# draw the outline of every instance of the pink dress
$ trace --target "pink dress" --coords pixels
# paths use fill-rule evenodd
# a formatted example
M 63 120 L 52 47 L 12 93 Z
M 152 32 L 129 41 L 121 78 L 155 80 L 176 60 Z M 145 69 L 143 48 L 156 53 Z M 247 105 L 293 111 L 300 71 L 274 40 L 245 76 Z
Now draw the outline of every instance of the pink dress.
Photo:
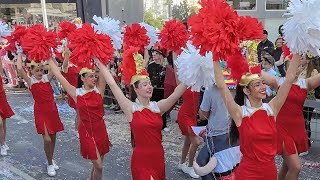
M 304 119 L 303 112 L 304 103 L 308 94 L 307 90 L 306 79 L 298 79 L 297 83 L 293 84 L 289 92 L 288 96 L 277 117 L 277 121 L 278 143 L 278 155 L 283 153 L 286 155 L 297 154 L 308 151 L 308 139 L 305 127 L 305 123 Z M 279 83 L 280 87 L 284 80 L 285 79 L 280 79 Z M 283 146 L 285 147 L 283 150 Z
M 32 94 L 34 101 L 34 111 L 35 123 L 38 135 L 39 134 L 45 134 L 45 128 L 44 130 L 45 126 L 49 134 L 54 134 L 58 132 L 63 131 L 64 129 L 63 125 L 60 120 L 56 104 L 54 100 L 53 94 L 53 90 L 50 84 L 48 77 L 48 75 L 43 75 L 42 79 L 40 81 L 38 80 L 33 76 L 31 78 L 31 85 L 30 90 Z

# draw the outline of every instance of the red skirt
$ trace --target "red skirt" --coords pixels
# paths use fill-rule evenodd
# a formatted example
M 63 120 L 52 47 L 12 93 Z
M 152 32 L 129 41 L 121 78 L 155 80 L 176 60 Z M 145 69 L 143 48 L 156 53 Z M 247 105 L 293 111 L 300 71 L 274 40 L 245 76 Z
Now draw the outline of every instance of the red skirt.
M 179 113 L 178 112 L 178 117 L 177 119 L 179 128 L 180 128 L 182 135 L 187 136 L 195 136 L 194 132 L 192 130 L 191 126 L 196 126 L 197 124 L 196 120 L 193 118 L 187 117 L 189 116 L 184 116 Z
M 97 149 L 100 155 L 101 156 L 102 156 L 109 152 L 109 148 L 110 144 L 107 132 L 106 127 L 103 120 L 101 118 L 101 121 L 87 122 L 89 121 L 80 121 L 78 127 L 79 136 L 80 142 L 80 151 L 83 158 L 93 160 L 97 160 L 97 158 L 96 149 Z
M 49 134 L 54 134 L 58 132 L 63 131 L 64 129 L 63 125 L 59 117 L 59 116 L 56 104 L 55 102 L 48 102 L 44 104 L 41 104 L 35 103 L 34 106 L 35 126 L 36 124 L 37 133 L 40 134 L 44 135 L 45 134 L 45 130 L 44 128 L 45 126 Z
M 76 104 L 72 97 L 68 94 L 67 95 L 67 102 L 68 104 L 71 108 L 76 109 Z
M 236 180 L 277 180 L 277 171 L 275 161 L 263 162 L 261 162 L 253 160 L 246 158 L 243 157 L 238 167 L 236 168 L 235 173 Z
M 9 118 L 14 115 L 14 113 L 11 108 L 9 104 L 8 103 L 6 96 L 4 92 L 1 92 L 0 95 L 0 105 L 1 103 L 0 110 L 0 115 L 2 119 L 3 120 L 7 120 L 5 119 Z M 1 77 L 0 79 L 1 81 Z
M 286 129 L 279 125 L 277 125 L 278 143 L 278 154 L 290 155 L 295 154 L 300 154 L 300 153 L 308 151 L 309 147 L 308 144 L 308 140 L 306 130 L 304 126 L 302 126 L 298 129 L 300 130 L 296 130 L 293 132 L 288 132 Z
M 131 160 L 131 168 L 132 176 L 133 180 L 150 180 L 152 176 L 154 180 L 165 180 L 165 169 L 164 152 L 162 147 L 157 148 L 155 147 L 138 147 L 140 148 L 135 147 L 133 151 L 132 157 Z

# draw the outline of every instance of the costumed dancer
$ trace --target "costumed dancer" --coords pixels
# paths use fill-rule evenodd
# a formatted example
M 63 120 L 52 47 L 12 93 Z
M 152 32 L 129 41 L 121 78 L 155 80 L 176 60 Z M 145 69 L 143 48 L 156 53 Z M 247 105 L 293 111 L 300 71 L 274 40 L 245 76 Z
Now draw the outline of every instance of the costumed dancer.
M 97 180 L 102 180 L 103 161 L 105 155 L 109 152 L 110 144 L 106 127 L 103 117 L 104 116 L 103 99 L 106 84 L 100 72 L 97 77 L 92 58 L 95 56 L 107 61 L 111 60 L 114 51 L 111 40 L 108 36 L 96 33 L 90 24 L 84 24 L 82 27 L 71 33 L 69 37 L 70 41 L 69 48 L 73 50 L 69 60 L 78 67 L 81 68 L 78 78 L 78 84 L 76 88 L 68 82 L 62 75 L 58 68 L 52 60 L 49 60 L 49 65 L 52 71 L 63 87 L 72 99 L 75 101 L 77 110 L 79 115 L 79 121 L 78 128 L 80 143 L 80 151 L 83 158 L 86 159 L 91 160 L 92 164 L 92 169 L 90 175 L 90 179 Z
M 7 132 L 6 123 L 6 119 L 7 119 L 14 115 L 14 113 L 9 105 L 6 97 L 5 92 L 3 88 L 3 80 L 2 75 L 3 71 L 2 60 L 2 55 L 0 58 L 0 105 L 1 103 L 0 112 L 0 154 L 4 156 L 7 155 L 7 152 L 9 149 L 8 145 L 6 143 L 6 130 Z
M 54 102 L 53 90 L 50 84 L 50 80 L 53 78 L 53 74 L 50 71 L 49 74 L 44 74 L 44 65 L 40 63 L 35 63 L 33 60 L 30 64 L 30 68 L 32 76 L 30 78 L 24 70 L 22 64 L 22 58 L 21 54 L 18 54 L 17 59 L 17 68 L 22 77 L 27 84 L 32 94 L 34 101 L 34 112 L 35 122 L 37 133 L 43 135 L 44 145 L 44 150 L 48 161 L 47 172 L 49 176 L 55 176 L 56 172 L 59 168 L 53 159 L 56 139 L 56 133 L 64 130 L 63 124 L 62 124 L 60 119 L 55 101 Z
M 172 95 L 167 98 L 157 102 L 149 101 L 153 93 L 153 87 L 144 66 L 144 61 L 142 55 L 138 54 L 139 48 L 133 47 L 129 47 L 124 51 L 123 62 L 123 74 L 125 83 L 131 87 L 131 98 L 135 97 L 135 101 L 133 102 L 126 97 L 121 90 L 106 67 L 98 61 L 99 66 L 108 84 L 129 122 L 134 142 L 134 147 L 131 159 L 131 171 L 133 180 L 148 180 L 152 179 L 157 180 L 165 180 L 165 167 L 164 152 L 162 144 L 162 134 L 161 132 L 163 124 L 161 116 L 173 106 L 187 88 L 184 84 L 180 84 L 175 90 Z

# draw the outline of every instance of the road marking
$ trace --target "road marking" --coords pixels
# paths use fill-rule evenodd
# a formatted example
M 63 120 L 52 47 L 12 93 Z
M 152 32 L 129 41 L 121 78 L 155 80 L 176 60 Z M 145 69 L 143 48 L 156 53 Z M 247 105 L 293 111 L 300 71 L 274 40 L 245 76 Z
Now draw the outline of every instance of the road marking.
M 36 180 L 36 179 L 32 177 L 20 170 L 16 168 L 9 163 L 6 162 L 5 168 L 6 167 L 8 167 L 9 170 L 17 175 L 22 178 L 26 180 Z

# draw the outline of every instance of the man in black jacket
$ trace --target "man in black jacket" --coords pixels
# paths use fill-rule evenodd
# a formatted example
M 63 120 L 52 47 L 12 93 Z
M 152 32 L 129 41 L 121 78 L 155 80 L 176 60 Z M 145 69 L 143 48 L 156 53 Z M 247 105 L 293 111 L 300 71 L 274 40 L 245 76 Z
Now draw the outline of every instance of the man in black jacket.
M 274 49 L 274 44 L 270 41 L 268 39 L 268 33 L 265 29 L 263 32 L 264 36 L 264 39 L 258 44 L 257 51 L 259 63 L 261 63 L 262 59 L 261 61 L 261 55 L 263 51 L 267 52 L 271 55 L 273 56 L 273 52 L 275 48 Z

